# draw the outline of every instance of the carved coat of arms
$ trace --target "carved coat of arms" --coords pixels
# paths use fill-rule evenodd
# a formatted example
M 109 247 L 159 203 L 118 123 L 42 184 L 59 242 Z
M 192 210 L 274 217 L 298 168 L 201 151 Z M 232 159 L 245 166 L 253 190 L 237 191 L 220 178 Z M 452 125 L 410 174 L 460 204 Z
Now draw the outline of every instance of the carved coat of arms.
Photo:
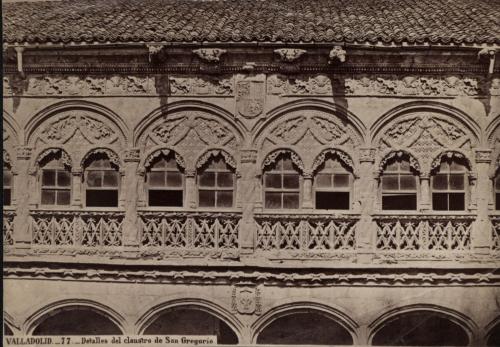
M 242 314 L 255 314 L 259 315 L 261 312 L 261 307 L 260 290 L 255 287 L 233 287 L 232 300 L 232 305 L 233 311 Z
M 263 112 L 265 99 L 265 86 L 264 81 L 254 80 L 245 80 L 237 82 L 237 94 L 236 101 L 238 113 L 244 117 L 249 118 L 254 118 L 258 116 Z

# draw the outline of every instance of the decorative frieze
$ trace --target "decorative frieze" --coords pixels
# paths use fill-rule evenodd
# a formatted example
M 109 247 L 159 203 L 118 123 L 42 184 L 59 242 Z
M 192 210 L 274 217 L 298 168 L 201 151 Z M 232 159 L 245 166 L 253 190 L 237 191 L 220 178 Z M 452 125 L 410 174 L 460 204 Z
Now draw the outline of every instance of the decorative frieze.
M 3 213 L 3 246 L 10 246 L 14 244 L 14 221 L 15 213 L 14 211 L 10 211 L 4 210 Z
M 234 95 L 234 79 L 230 76 L 223 77 L 203 76 L 175 76 L 169 77 L 169 90 L 171 95 L 178 96 L 230 96 Z
M 194 55 L 195 54 L 201 59 L 208 62 L 219 62 L 220 58 L 223 54 L 227 52 L 226 50 L 218 48 L 202 48 L 194 50 L 193 51 Z
M 292 62 L 298 59 L 304 54 L 306 53 L 306 50 L 300 49 L 286 48 L 283 48 L 279 49 L 275 49 L 274 52 L 278 54 L 283 62 Z

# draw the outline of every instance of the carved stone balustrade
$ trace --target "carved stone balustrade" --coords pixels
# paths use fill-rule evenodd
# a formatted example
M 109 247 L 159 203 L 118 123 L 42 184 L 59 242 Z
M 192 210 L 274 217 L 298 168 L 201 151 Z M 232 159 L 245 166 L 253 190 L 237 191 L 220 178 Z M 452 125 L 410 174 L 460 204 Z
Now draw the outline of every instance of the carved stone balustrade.
M 493 215 L 495 216 L 491 216 L 492 228 L 492 237 L 491 250 L 500 253 L 500 215 Z
M 275 214 L 260 214 L 255 216 L 256 225 L 257 229 L 255 243 L 257 252 L 270 252 L 279 253 L 281 256 L 295 258 L 328 258 L 327 254 L 352 253 L 356 249 L 356 223 L 360 217 L 356 215 L 335 216 L 323 214 L 299 214 L 295 215 Z
M 114 248 L 122 246 L 122 228 L 124 212 L 78 211 L 68 211 L 39 210 L 30 212 L 30 226 L 32 238 L 32 248 L 62 249 L 81 248 L 81 249 L 94 248 Z
M 239 226 L 241 218 L 241 214 L 231 213 L 185 212 L 168 212 L 140 211 L 140 243 L 142 255 L 155 255 L 167 258 L 172 257 L 202 257 L 206 256 L 228 258 L 237 258 L 239 253 Z
M 471 235 L 472 223 L 476 217 L 469 215 L 378 215 L 373 217 L 377 225 L 376 242 L 375 244 L 377 252 L 384 252 L 409 253 L 414 252 L 420 256 L 424 256 L 427 252 L 436 253 L 447 253 L 445 252 L 460 253 L 469 252 L 471 249 Z
M 4 209 L 3 212 L 3 246 L 11 246 L 14 244 L 14 240 L 13 236 L 14 232 L 14 223 L 15 211 L 11 210 L 8 210 Z

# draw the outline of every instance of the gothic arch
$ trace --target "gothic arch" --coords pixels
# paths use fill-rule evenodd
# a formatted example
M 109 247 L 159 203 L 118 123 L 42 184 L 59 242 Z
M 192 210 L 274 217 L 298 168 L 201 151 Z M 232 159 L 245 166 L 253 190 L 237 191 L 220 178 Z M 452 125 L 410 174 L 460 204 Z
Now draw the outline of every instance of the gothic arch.
M 5 311 L 3 311 L 3 322 L 13 333 L 15 329 L 17 331 L 21 330 L 20 329 L 20 325 L 17 322 L 10 314 Z
M 420 163 L 415 154 L 411 149 L 397 150 L 389 149 L 383 153 L 381 153 L 376 164 L 377 171 L 379 175 L 383 173 L 384 168 L 389 161 L 395 157 L 400 157 L 404 155 L 408 156 L 411 167 L 415 170 L 421 173 L 421 167 Z
M 251 337 L 252 344 L 256 344 L 259 336 L 262 332 L 274 322 L 281 318 L 295 314 L 310 313 L 314 313 L 326 317 L 339 325 L 349 333 L 352 340 L 352 344 L 358 343 L 358 338 L 356 334 L 356 329 L 358 328 L 358 324 L 346 314 L 340 310 L 323 303 L 307 301 L 290 301 L 273 308 L 266 312 L 251 325 L 252 336 Z
M 64 164 L 71 168 L 73 168 L 74 161 L 70 154 L 63 147 L 47 146 L 49 147 L 44 147 L 36 150 L 36 151 L 32 157 L 30 165 L 30 172 L 36 172 L 40 165 L 40 162 L 44 160 L 46 157 L 52 153 L 56 153 L 61 152 L 61 156 Z
M 267 152 L 262 154 L 261 158 L 259 161 L 261 164 L 261 169 L 264 170 L 268 166 L 275 162 L 278 157 L 283 154 L 290 154 L 291 160 L 300 170 L 303 173 L 306 169 L 303 161 L 299 154 L 292 148 L 274 148 Z
M 357 174 L 357 163 L 355 163 L 350 154 L 348 154 L 345 150 L 338 148 L 326 148 L 321 150 L 317 156 L 315 156 L 311 169 L 311 172 L 314 173 L 321 165 L 325 160 L 327 154 L 331 154 L 337 156 L 346 166 L 350 168 L 355 176 L 359 175 Z
M 245 131 L 234 120 L 234 115 L 225 110 L 224 109 L 212 104 L 195 100 L 178 101 L 156 109 L 147 115 L 134 127 L 133 134 L 133 142 L 134 146 L 141 146 L 140 142 L 144 133 L 154 125 L 160 119 L 167 120 L 177 114 L 184 112 L 197 112 L 206 114 L 206 115 L 223 121 L 226 125 L 230 126 L 232 131 L 239 139 L 241 141 L 245 140 Z
M 86 161 L 94 154 L 96 154 L 100 153 L 104 154 L 109 158 L 110 162 L 117 166 L 121 171 L 123 169 L 123 165 L 122 160 L 121 160 L 119 155 L 117 154 L 113 148 L 103 146 L 103 147 L 92 148 L 85 153 L 80 161 L 79 165 L 80 168 L 84 169 Z
M 25 127 L 25 145 L 36 145 L 38 141 L 47 144 L 58 144 L 67 142 L 74 136 L 77 129 L 85 129 L 78 134 L 91 144 L 101 144 L 125 147 L 130 137 L 129 131 L 127 125 L 116 113 L 101 105 L 91 102 L 80 100 L 71 100 L 57 103 L 45 108 L 33 116 L 28 122 Z
M 138 334 L 144 334 L 145 330 L 157 319 L 165 313 L 177 309 L 190 309 L 199 310 L 213 316 L 226 324 L 233 332 L 239 341 L 241 340 L 243 325 L 237 318 L 219 304 L 215 303 L 212 298 L 211 300 L 199 297 L 194 298 L 178 298 L 157 304 L 151 307 L 141 314 L 135 325 Z
M 495 120 L 490 123 L 486 130 L 487 138 L 486 136 L 487 142 L 486 148 L 490 148 L 492 150 L 491 157 L 490 176 L 493 178 L 497 171 L 500 166 L 500 115 Z
M 224 159 L 225 163 L 231 167 L 236 171 L 238 167 L 237 162 L 233 154 L 229 153 L 229 152 L 222 148 L 212 148 L 214 149 L 209 149 L 205 151 L 197 158 L 196 163 L 196 168 L 199 169 L 208 162 L 211 158 L 215 157 L 220 154 Z
M 17 122 L 14 117 L 7 112 L 8 111 L 3 110 L 3 123 L 2 121 L 4 135 L 3 136 L 4 144 L 6 140 L 11 139 L 12 144 L 16 145 L 22 143 L 23 139 L 21 138 L 22 136 L 21 128 Z
M 151 165 L 152 161 L 161 155 L 167 155 L 171 153 L 174 153 L 177 164 L 184 169 L 186 169 L 186 163 L 184 159 L 174 148 L 162 146 L 156 146 L 152 148 L 145 152 L 141 159 L 139 163 L 139 170 L 145 170 Z
M 387 325 L 397 319 L 407 314 L 428 312 L 450 321 L 462 329 L 467 336 L 468 340 L 468 346 L 474 339 L 473 332 L 477 331 L 477 327 L 473 321 L 469 319 L 466 315 L 452 309 L 434 304 L 414 304 L 396 308 L 384 313 L 369 324 L 369 336 L 368 338 L 369 344 L 373 344 L 374 337 Z
M 64 310 L 79 309 L 85 309 L 98 314 L 112 322 L 123 334 L 125 330 L 126 322 L 123 316 L 110 307 L 93 300 L 85 299 L 63 299 L 46 305 L 32 313 L 26 320 L 23 325 L 23 331 L 31 335 L 37 327 L 47 319 L 54 315 L 64 311 Z
M 395 108 L 384 115 L 373 124 L 370 133 L 371 137 L 370 142 L 378 150 L 376 162 L 380 163 L 384 155 L 391 151 L 405 150 L 412 154 L 418 161 L 422 172 L 427 175 L 431 170 L 432 160 L 444 150 L 462 152 L 473 164 L 473 149 L 480 145 L 482 132 L 478 124 L 467 115 L 457 109 L 450 106 L 435 102 L 425 101 L 427 102 L 413 102 L 404 104 Z
M 437 154 L 432 160 L 430 169 L 433 170 L 439 166 L 441 162 L 444 157 L 461 159 L 465 160 L 469 170 L 473 172 L 476 172 L 475 166 L 475 162 L 469 157 L 469 154 L 464 151 L 455 149 L 456 150 L 444 150 Z
M 485 340 L 487 344 L 487 346 L 497 346 L 500 342 L 500 316 L 498 316 L 486 326 L 485 331 L 486 331 Z

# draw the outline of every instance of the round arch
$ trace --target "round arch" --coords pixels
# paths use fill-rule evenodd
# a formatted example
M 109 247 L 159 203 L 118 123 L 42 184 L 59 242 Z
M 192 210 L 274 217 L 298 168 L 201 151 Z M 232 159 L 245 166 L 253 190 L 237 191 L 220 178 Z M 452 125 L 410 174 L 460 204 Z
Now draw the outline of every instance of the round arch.
M 3 111 L 3 121 L 4 131 L 10 132 L 14 137 L 13 141 L 15 145 L 16 144 L 20 144 L 23 143 L 21 128 L 20 126 L 14 117 L 8 112 L 4 110 Z M 5 137 L 4 140 L 5 142 Z
M 309 320 L 312 322 L 326 324 L 330 323 L 331 334 L 323 337 L 328 341 L 321 341 L 321 344 L 346 344 L 350 345 L 358 343 L 358 338 L 355 331 L 358 327 L 357 323 L 346 314 L 341 311 L 323 303 L 311 302 L 289 302 L 270 309 L 251 325 L 252 335 L 251 340 L 253 344 L 257 344 L 261 343 L 268 344 L 277 344 L 264 341 L 259 341 L 259 338 L 263 336 L 262 333 L 267 330 L 272 334 L 274 330 L 281 330 L 286 327 L 280 327 L 278 323 L 282 320 L 292 316 L 293 323 L 298 324 L 305 323 Z M 293 341 L 285 341 L 279 344 L 294 344 Z M 337 335 L 340 341 L 331 341 Z M 315 344 L 305 341 L 299 341 L 305 344 Z M 287 326 L 293 328 L 292 324 Z M 312 331 L 310 335 L 315 335 Z
M 255 146 L 266 128 L 279 118 L 291 112 L 303 110 L 319 110 L 336 116 L 346 125 L 351 125 L 359 136 L 364 145 L 366 142 L 367 129 L 363 122 L 358 117 L 348 110 L 340 105 L 323 100 L 307 98 L 287 103 L 279 106 L 271 110 L 267 113 L 266 119 L 260 122 L 257 122 L 253 130 L 254 134 L 250 142 Z
M 374 145 L 374 141 L 378 136 L 381 130 L 387 125 L 397 118 L 415 112 L 434 112 L 443 115 L 450 116 L 457 119 L 467 127 L 472 133 L 479 144 L 482 137 L 482 130 L 478 123 L 474 121 L 474 119 L 464 112 L 452 106 L 438 102 L 426 100 L 427 101 L 414 101 L 402 104 L 390 110 L 377 119 L 369 129 L 369 143 Z
M 90 329 L 93 322 L 100 329 L 109 329 L 108 331 L 102 330 L 98 332 L 92 331 L 88 334 L 96 335 L 119 334 L 123 334 L 124 330 L 125 320 L 121 315 L 111 308 L 105 305 L 92 300 L 82 299 L 67 299 L 51 303 L 39 309 L 27 318 L 24 324 L 24 330 L 27 334 L 34 335 L 40 332 L 40 327 L 45 323 L 44 329 L 69 329 L 64 324 L 69 321 L 74 322 L 74 320 L 61 319 L 64 315 L 72 317 L 78 317 L 78 312 L 86 312 L 82 315 L 88 322 L 80 327 L 84 329 Z M 52 334 L 57 335 L 63 334 L 70 335 L 83 335 L 82 331 L 68 332 L 63 332 L 54 330 Z M 68 326 L 70 329 L 75 326 L 74 323 Z M 57 326 L 58 322 L 64 323 L 62 326 Z M 98 326 L 103 323 L 107 325 L 100 327 Z M 48 335 L 52 335 L 45 331 L 43 334 Z M 56 324 L 55 328 L 53 323 Z
M 103 117 L 115 126 L 119 133 L 118 135 L 121 139 L 125 147 L 131 137 L 129 128 L 121 117 L 106 107 L 96 103 L 82 100 L 68 100 L 66 101 L 59 102 L 45 108 L 34 115 L 26 124 L 24 130 L 24 144 L 27 145 L 32 141 L 32 138 L 38 128 L 47 120 L 52 116 L 65 111 L 77 110 L 88 111 Z
M 81 160 L 79 164 L 81 169 L 85 168 L 85 164 L 87 160 L 89 160 L 90 157 L 95 154 L 103 154 L 107 156 L 109 158 L 110 162 L 117 166 L 120 171 L 123 167 L 123 164 L 121 159 L 114 149 L 108 147 L 102 146 L 94 148 L 93 148 L 89 150 L 83 155 Z
M 460 150 L 455 149 L 453 150 L 444 150 L 434 157 L 431 163 L 431 168 L 430 166 L 431 171 L 438 167 L 443 159 L 444 157 L 460 159 L 464 160 L 467 165 L 469 170 L 473 172 L 477 172 L 475 167 L 474 162 L 466 153 Z
M 409 160 L 410 166 L 412 168 L 421 174 L 421 166 L 419 161 L 417 157 L 411 149 L 397 150 L 392 150 L 392 149 L 382 153 L 380 156 L 380 160 L 376 163 L 375 162 L 378 174 L 383 173 L 384 169 L 388 162 L 394 158 L 398 157 L 407 156 Z
M 39 166 L 41 161 L 43 161 L 48 155 L 52 154 L 56 154 L 60 151 L 64 164 L 71 168 L 72 168 L 74 164 L 74 160 L 73 159 L 66 149 L 62 147 L 48 146 L 38 149 L 37 151 L 32 157 L 29 167 L 31 172 L 34 172 Z
M 477 330 L 476 326 L 466 315 L 454 310 L 440 306 L 428 304 L 415 304 L 397 308 L 385 313 L 379 317 L 369 325 L 369 343 L 379 345 L 406 345 L 410 346 L 415 345 L 437 346 L 446 345 L 468 346 L 473 340 L 473 331 Z M 432 326 L 440 325 L 441 329 L 436 329 L 438 337 L 429 333 L 433 329 L 429 329 L 425 324 Z M 406 335 L 394 335 L 401 331 L 405 331 L 410 332 Z M 451 344 L 445 339 L 449 336 L 454 340 Z M 420 329 L 427 333 L 423 333 L 419 329 Z M 416 339 L 425 339 L 416 341 Z M 448 334 L 443 333 L 445 330 Z
M 269 165 L 275 162 L 276 159 L 281 155 L 285 154 L 289 154 L 293 163 L 302 171 L 303 173 L 305 169 L 304 164 L 302 159 L 293 148 L 280 147 L 274 148 L 270 150 L 265 153 L 263 153 L 261 159 L 259 160 L 260 164 L 260 168 L 263 170 Z
M 175 148 L 163 146 L 159 145 L 161 146 L 156 146 L 150 149 L 146 152 L 144 154 L 138 165 L 139 169 L 143 171 L 147 169 L 155 159 L 162 155 L 168 155 L 173 152 L 176 161 L 182 169 L 186 169 L 186 163 L 184 159 Z
M 224 158 L 225 163 L 231 167 L 236 171 L 238 166 L 234 155 L 225 149 L 221 148 L 212 148 L 207 150 L 206 150 L 198 156 L 195 162 L 195 167 L 198 169 L 204 165 L 211 159 L 220 155 Z
M 338 148 L 330 148 L 330 147 L 321 150 L 317 156 L 315 157 L 311 168 L 311 173 L 315 173 L 325 160 L 327 155 L 337 156 L 345 165 L 351 169 L 352 173 L 356 176 L 358 176 L 358 169 L 356 164 L 351 155 L 347 153 L 344 149 Z
M 188 110 L 204 112 L 215 117 L 219 117 L 223 120 L 235 130 L 237 135 L 245 142 L 245 130 L 241 125 L 234 121 L 234 115 L 221 107 L 205 102 L 194 100 L 184 100 L 182 101 L 178 101 L 165 105 L 154 110 L 147 115 L 134 127 L 133 134 L 133 146 L 139 146 L 139 141 L 146 130 L 156 122 L 159 118 L 163 117 L 167 118 L 172 114 L 179 112 Z
M 167 316 L 171 313 L 180 313 L 177 317 L 180 324 L 189 314 L 185 315 L 186 311 L 193 311 L 199 313 L 199 318 L 218 319 L 220 326 L 225 327 L 225 336 L 233 343 L 237 344 L 241 340 L 241 336 L 243 325 L 227 310 L 218 304 L 203 298 L 183 298 L 181 299 L 174 299 L 155 305 L 142 314 L 136 323 L 137 331 L 140 334 L 148 334 L 151 327 L 163 317 Z M 153 328 L 160 329 L 163 327 L 157 325 Z M 198 333 L 196 334 L 212 335 L 208 333 Z M 225 344 L 224 342 L 218 341 L 219 344 Z M 205 325 L 204 329 L 208 329 Z
M 487 331 L 485 338 L 487 346 L 491 346 L 492 347 L 496 346 L 500 346 L 500 316 L 496 318 L 489 324 L 488 325 L 485 330 Z

